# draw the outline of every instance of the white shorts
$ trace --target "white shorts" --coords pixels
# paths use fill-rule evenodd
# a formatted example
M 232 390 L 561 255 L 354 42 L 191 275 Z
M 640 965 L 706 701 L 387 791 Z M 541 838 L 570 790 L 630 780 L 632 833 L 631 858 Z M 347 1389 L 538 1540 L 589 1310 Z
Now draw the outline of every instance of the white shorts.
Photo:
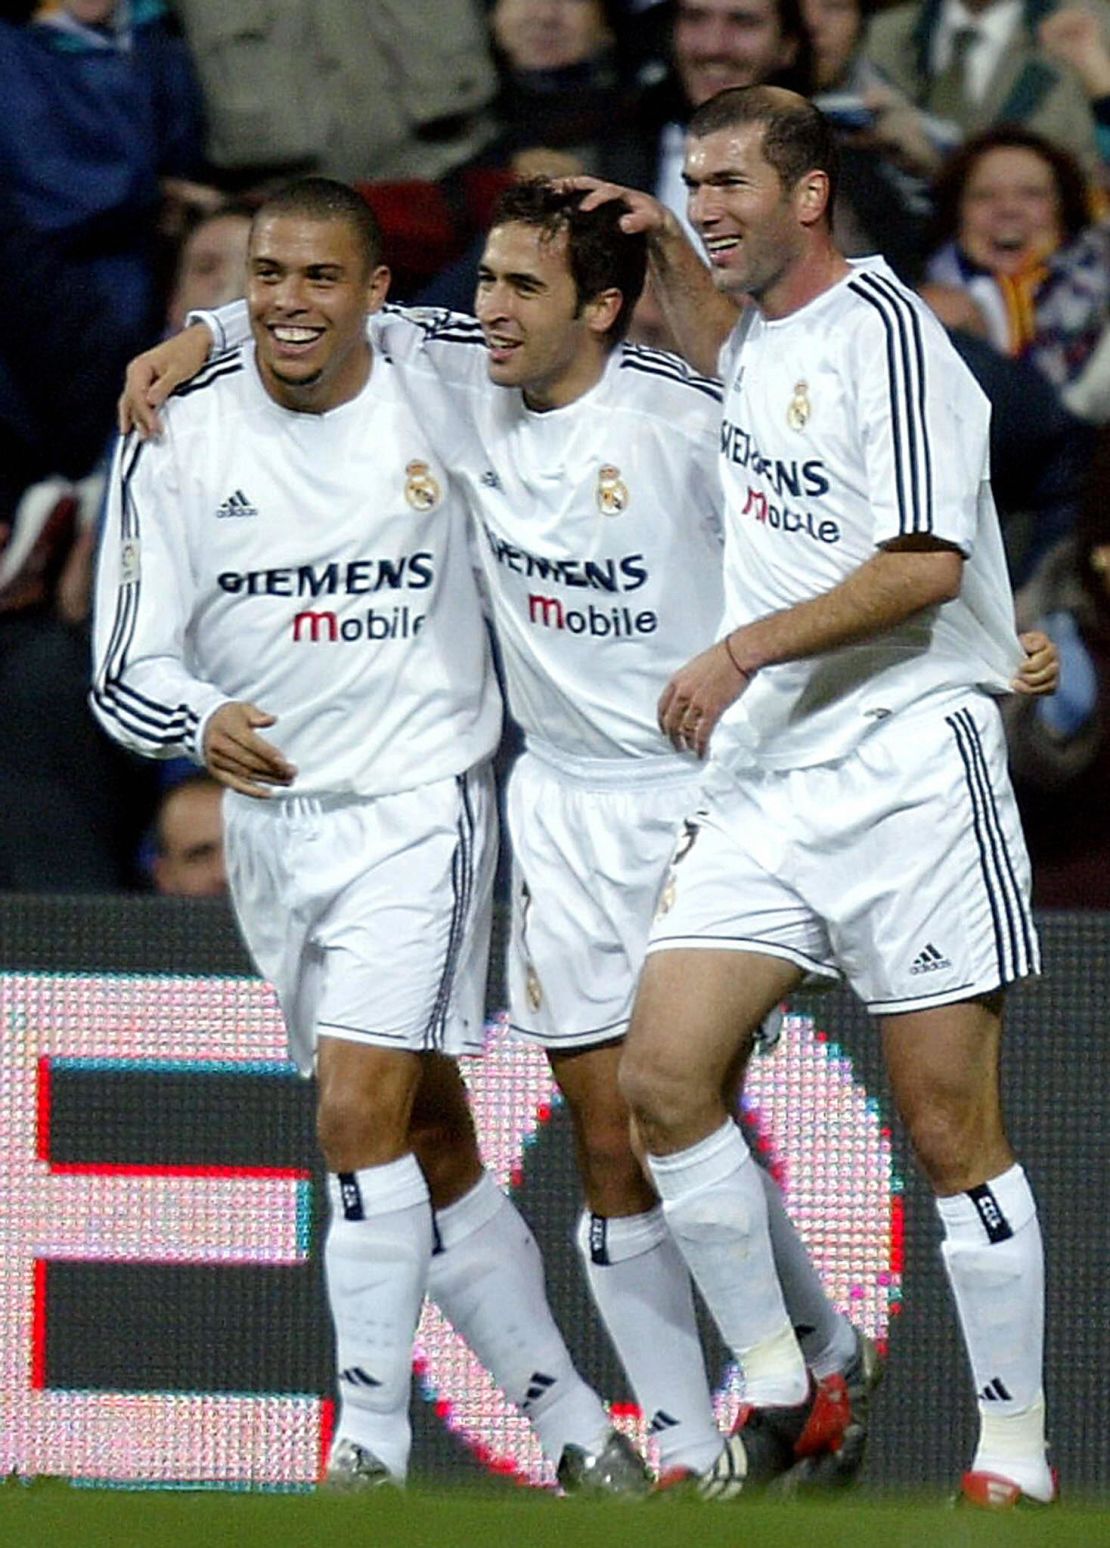
M 837 763 L 790 771 L 745 771 L 740 777 L 713 771 L 693 837 L 678 845 L 655 921 L 649 951 L 684 948 L 736 949 L 787 959 L 815 977 L 844 976 L 875 1015 L 921 1010 L 981 995 L 1039 970 L 1039 949 L 1029 907 L 1030 868 L 1006 766 L 1006 749 L 998 707 L 983 695 L 952 708 L 895 717 L 871 733 L 855 752 Z
M 508 787 L 507 812 L 513 859 L 513 909 L 507 964 L 511 1025 L 516 1032 L 555 1050 L 587 1047 L 625 1036 L 659 889 L 674 847 L 675 830 L 698 797 L 701 769 L 671 765 L 664 771 L 630 761 L 579 774 L 555 768 L 528 751 L 515 763 Z
M 417 1052 L 472 1053 L 482 1049 L 493 877 L 496 864 L 496 808 L 491 774 L 486 767 L 409 791 L 375 798 L 274 798 L 265 802 L 229 793 L 225 798 L 225 837 L 230 888 L 240 927 L 259 973 L 274 986 L 285 1019 L 291 1056 L 304 1074 L 311 1073 L 317 1037 L 324 1036 Z

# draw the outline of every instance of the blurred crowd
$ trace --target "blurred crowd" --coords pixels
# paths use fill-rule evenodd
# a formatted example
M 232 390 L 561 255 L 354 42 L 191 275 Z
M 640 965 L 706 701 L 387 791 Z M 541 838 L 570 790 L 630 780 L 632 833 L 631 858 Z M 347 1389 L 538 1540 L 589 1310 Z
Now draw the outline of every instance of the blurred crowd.
M 1049 632 L 1063 657 L 1060 693 L 1009 705 L 1012 758 L 1043 906 L 1110 908 L 1110 311 L 1110 5 L 1101 0 L 794 0 L 213 0 L 0 0 L 0 263 L 9 307 L 0 341 L 0 890 L 221 892 L 217 788 L 194 772 L 137 767 L 103 739 L 87 713 L 89 587 L 114 405 L 126 359 L 181 323 L 190 307 L 216 305 L 240 294 L 250 213 L 266 190 L 303 172 L 354 182 L 380 217 L 394 275 L 392 297 L 469 308 L 478 252 L 494 201 L 514 177 L 584 171 L 654 191 L 683 216 L 683 128 L 691 111 L 723 87 L 777 81 L 814 98 L 838 126 L 844 155 L 837 235 L 848 254 L 880 251 L 937 313 L 993 404 L 992 470 L 1021 624 Z M 632 339 L 671 348 L 661 313 L 648 293 L 637 310 Z

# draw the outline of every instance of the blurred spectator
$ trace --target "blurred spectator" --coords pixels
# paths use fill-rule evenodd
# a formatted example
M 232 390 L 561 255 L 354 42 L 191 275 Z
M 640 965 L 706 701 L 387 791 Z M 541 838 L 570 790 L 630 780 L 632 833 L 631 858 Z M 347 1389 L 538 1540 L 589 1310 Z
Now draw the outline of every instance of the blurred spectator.
M 193 897 L 223 896 L 227 891 L 223 835 L 222 786 L 205 773 L 195 771 L 167 787 L 160 803 L 155 824 L 155 852 L 150 869 L 155 888 L 162 895 Z
M 1075 534 L 1056 547 L 1017 598 L 1020 627 L 1042 627 L 1055 641 L 1061 657 L 1061 684 L 1054 698 L 1006 704 L 1014 780 L 1033 859 L 1035 902 L 1041 907 L 1110 908 L 1110 737 L 1107 729 L 1110 722 L 1110 433 L 1103 430 L 1093 464 Z
M 865 54 L 904 95 L 938 119 L 951 123 L 962 138 L 999 123 L 1020 124 L 1071 150 L 1091 178 L 1099 169 L 1095 121 L 1087 90 L 1072 69 L 1050 57 L 1038 40 L 1038 25 L 1052 8 L 1048 0 L 910 0 L 876 13 L 868 25 Z M 1110 38 L 1110 10 L 1103 0 L 1083 0 L 1097 20 L 1102 39 Z
M 497 87 L 481 0 L 170 0 L 196 61 L 206 102 L 208 158 L 223 187 L 239 192 L 278 177 L 317 173 L 353 182 L 369 179 L 437 179 L 482 151 L 494 139 L 495 125 L 490 109 Z
M 190 229 L 181 244 L 172 288 L 167 308 L 166 331 L 171 334 L 182 328 L 189 310 L 212 309 L 244 295 L 247 248 L 252 212 L 247 205 L 230 203 L 218 207 L 201 217 Z
M 1031 362 L 1059 392 L 1082 377 L 1110 323 L 1110 222 L 1089 223 L 1086 187 L 1080 170 L 1071 155 L 1039 136 L 1021 129 L 1001 127 L 972 139 L 948 164 L 937 183 L 935 234 L 939 244 L 928 264 L 924 295 L 946 324 L 981 332 L 1001 353 Z
M 1038 28 L 1038 38 L 1042 48 L 1050 59 L 1074 72 L 1087 94 L 1096 125 L 1096 137 L 1104 179 L 1110 166 L 1110 42 L 1096 15 L 1083 4 L 1062 6 L 1048 12 Z
M 501 128 L 496 154 L 512 161 L 513 169 L 519 176 L 595 173 L 607 165 L 602 147 L 627 130 L 634 96 L 632 84 L 622 79 L 614 46 L 619 10 L 616 0 L 492 0 L 490 23 L 503 83 L 496 107 Z
M 205 200 L 208 191 L 191 181 L 202 168 L 200 98 L 185 47 L 164 25 L 163 7 L 155 0 L 70 0 L 42 8 L 22 27 L 0 21 L 0 165 L 19 214 L 29 227 L 49 236 L 69 264 L 86 275 L 112 313 L 126 356 L 156 337 L 163 298 L 157 294 L 158 229 L 167 197 Z

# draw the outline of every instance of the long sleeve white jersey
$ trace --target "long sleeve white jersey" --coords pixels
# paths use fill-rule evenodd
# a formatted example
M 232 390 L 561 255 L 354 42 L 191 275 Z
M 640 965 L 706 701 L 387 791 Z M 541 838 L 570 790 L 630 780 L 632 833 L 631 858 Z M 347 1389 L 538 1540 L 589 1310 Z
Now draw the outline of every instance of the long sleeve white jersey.
M 413 788 L 462 771 L 492 754 L 500 731 L 500 705 L 471 555 L 465 504 L 424 428 L 424 410 L 401 366 L 376 354 L 368 381 L 356 398 L 322 415 L 289 412 L 270 399 L 259 378 L 251 344 L 215 360 L 168 403 L 159 441 L 122 440 L 115 458 L 97 578 L 93 709 L 109 734 L 150 757 L 201 756 L 204 728 L 215 708 L 230 700 L 249 700 L 278 718 L 266 735 L 298 769 L 293 795 L 373 795 Z
M 370 320 L 373 345 L 418 379 L 429 435 L 467 492 L 477 529 L 477 547 L 504 667 L 510 707 L 529 743 L 562 760 L 678 759 L 657 726 L 656 711 L 661 690 L 673 671 L 710 644 L 719 629 L 722 607 L 721 493 L 715 458 L 720 420 L 720 384 L 696 374 L 674 356 L 625 344 L 614 349 L 600 382 L 571 405 L 540 413 L 529 410 L 520 391 L 491 383 L 482 333 L 474 318 L 442 311 L 388 307 Z M 224 344 L 245 329 L 245 309 L 238 305 L 201 316 Z
M 965 696 L 969 690 L 1005 694 L 1022 655 L 1015 631 L 1012 598 L 989 480 L 989 404 L 929 309 L 899 282 L 882 259 L 854 260 L 851 274 L 804 307 L 777 321 L 749 309 L 721 352 L 724 401 L 719 459 L 725 495 L 725 624 L 729 630 L 828 592 L 875 554 L 877 547 L 905 535 L 931 536 L 956 546 L 966 557 L 959 596 L 878 636 L 814 656 L 763 668 L 714 733 L 713 755 L 731 766 L 795 767 L 829 761 L 849 753 L 874 724 L 923 702 Z

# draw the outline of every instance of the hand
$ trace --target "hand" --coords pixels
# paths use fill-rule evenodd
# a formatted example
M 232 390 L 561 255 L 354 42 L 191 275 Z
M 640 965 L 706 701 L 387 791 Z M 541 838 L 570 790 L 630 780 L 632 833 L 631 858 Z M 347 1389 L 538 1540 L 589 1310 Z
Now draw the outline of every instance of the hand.
M 699 759 L 705 757 L 712 731 L 724 710 L 739 698 L 749 685 L 752 675 L 742 670 L 723 639 L 689 662 L 672 677 L 663 692 L 658 705 L 658 721 L 660 728 L 679 751 L 693 751 Z
M 180 384 L 191 379 L 206 363 L 213 340 L 208 328 L 202 324 L 195 324 L 134 358 L 127 367 L 124 390 L 117 403 L 117 424 L 122 435 L 136 428 L 144 439 L 162 434 L 162 423 L 157 410 Z
M 1018 637 L 1027 656 L 1011 686 L 1014 692 L 1029 696 L 1052 695 L 1058 687 L 1060 671 L 1060 658 L 1055 645 L 1043 632 L 1034 630 L 1023 633 Z
M 1071 68 L 1079 75 L 1089 95 L 1100 96 L 1110 93 L 1110 52 L 1107 48 L 1099 19 L 1082 4 L 1062 7 L 1045 17 L 1038 29 L 1038 40 L 1043 50 L 1050 58 Z
M 272 793 L 271 786 L 290 786 L 297 771 L 277 748 L 258 735 L 255 728 L 273 726 L 277 718 L 249 703 L 233 701 L 221 706 L 210 718 L 205 729 L 204 754 L 206 767 L 216 780 L 234 790 L 251 797 L 268 798 Z
M 564 190 L 577 190 L 584 194 L 580 207 L 584 210 L 595 209 L 608 202 L 621 201 L 628 207 L 619 222 L 621 230 L 629 234 L 643 232 L 649 236 L 677 234 L 681 229 L 674 214 L 657 199 L 646 193 L 592 177 L 583 175 L 558 179 L 558 186 Z

